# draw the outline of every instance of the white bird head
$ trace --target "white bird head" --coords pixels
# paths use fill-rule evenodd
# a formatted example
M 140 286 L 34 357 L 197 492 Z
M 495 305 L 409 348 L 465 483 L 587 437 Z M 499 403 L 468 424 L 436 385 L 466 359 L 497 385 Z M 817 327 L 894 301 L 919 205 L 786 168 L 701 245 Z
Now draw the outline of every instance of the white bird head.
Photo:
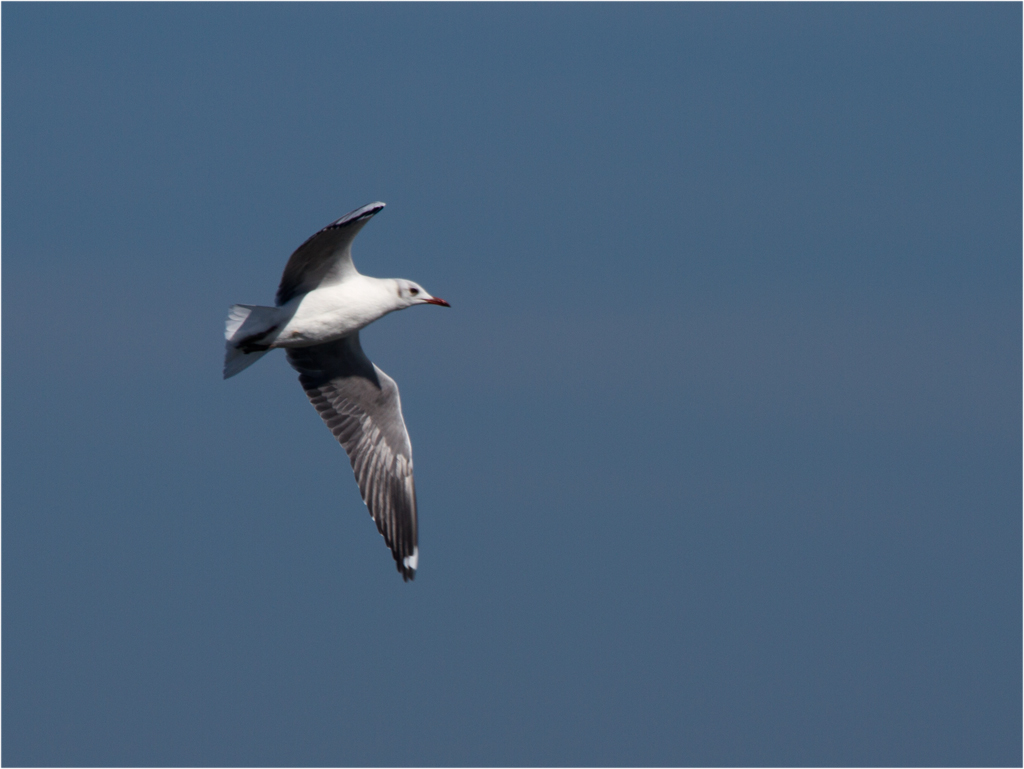
M 432 296 L 418 284 L 414 282 L 398 278 L 395 282 L 397 285 L 398 296 L 402 303 L 402 308 L 420 304 L 433 304 L 446 307 L 450 307 L 449 303 L 443 299 Z

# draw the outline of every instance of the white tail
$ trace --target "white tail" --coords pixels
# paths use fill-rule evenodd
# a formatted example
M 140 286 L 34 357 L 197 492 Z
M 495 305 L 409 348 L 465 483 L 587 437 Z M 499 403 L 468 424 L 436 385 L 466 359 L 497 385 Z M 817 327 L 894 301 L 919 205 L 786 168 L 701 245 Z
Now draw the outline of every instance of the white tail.
M 247 305 L 233 305 L 230 309 L 225 328 L 226 350 L 223 374 L 225 379 L 232 377 L 251 365 L 270 350 L 264 350 L 246 353 L 236 347 L 234 341 L 243 339 L 271 328 L 276 321 L 279 313 L 279 308 Z

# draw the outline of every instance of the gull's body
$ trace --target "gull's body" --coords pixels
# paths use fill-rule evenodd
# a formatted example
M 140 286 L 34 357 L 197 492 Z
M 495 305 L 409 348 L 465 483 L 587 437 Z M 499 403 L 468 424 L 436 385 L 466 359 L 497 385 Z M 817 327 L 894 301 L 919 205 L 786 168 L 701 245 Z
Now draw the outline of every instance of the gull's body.
M 356 273 L 343 283 L 315 290 L 294 299 L 281 309 L 288 311 L 293 305 L 295 313 L 278 335 L 279 346 L 290 347 L 308 346 L 333 341 L 360 329 L 395 309 L 393 300 L 399 291 L 396 281 L 369 277 Z
M 353 273 L 344 282 L 319 288 L 298 296 L 281 306 L 274 309 L 277 313 L 264 313 L 261 320 L 271 332 L 257 343 L 269 345 L 269 349 L 303 347 L 331 342 L 357 331 L 386 314 L 408 305 L 396 305 L 400 283 L 393 279 L 380 279 Z M 251 336 L 263 329 L 250 326 L 245 336 Z
M 411 445 L 403 420 L 397 384 L 363 354 L 357 331 L 385 314 L 417 304 L 449 305 L 430 295 L 416 283 L 400 279 L 380 279 L 358 274 L 351 260 L 351 241 L 366 222 L 385 206 L 376 202 L 353 211 L 312 236 L 291 255 L 278 289 L 276 307 L 233 305 L 226 324 L 225 379 L 239 373 L 272 349 L 284 348 L 310 400 L 349 456 L 363 499 L 393 554 L 404 580 L 413 579 L 418 563 L 416 499 L 412 473 Z

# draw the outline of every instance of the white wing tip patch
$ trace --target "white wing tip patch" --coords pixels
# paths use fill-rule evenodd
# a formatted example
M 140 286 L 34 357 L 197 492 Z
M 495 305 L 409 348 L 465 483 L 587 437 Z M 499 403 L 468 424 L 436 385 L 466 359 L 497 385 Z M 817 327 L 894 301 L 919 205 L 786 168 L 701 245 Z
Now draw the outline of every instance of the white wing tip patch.
M 414 547 L 413 553 L 409 556 L 404 557 L 402 562 L 404 567 L 415 571 L 418 566 L 418 547 Z

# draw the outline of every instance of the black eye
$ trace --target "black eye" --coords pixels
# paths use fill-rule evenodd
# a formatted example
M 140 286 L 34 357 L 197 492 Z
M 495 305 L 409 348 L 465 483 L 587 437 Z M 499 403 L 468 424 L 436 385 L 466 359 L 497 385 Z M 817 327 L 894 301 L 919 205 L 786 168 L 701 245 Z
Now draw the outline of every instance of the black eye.
M 415 296 L 419 293 L 419 289 L 415 288 L 409 288 L 411 295 Z

